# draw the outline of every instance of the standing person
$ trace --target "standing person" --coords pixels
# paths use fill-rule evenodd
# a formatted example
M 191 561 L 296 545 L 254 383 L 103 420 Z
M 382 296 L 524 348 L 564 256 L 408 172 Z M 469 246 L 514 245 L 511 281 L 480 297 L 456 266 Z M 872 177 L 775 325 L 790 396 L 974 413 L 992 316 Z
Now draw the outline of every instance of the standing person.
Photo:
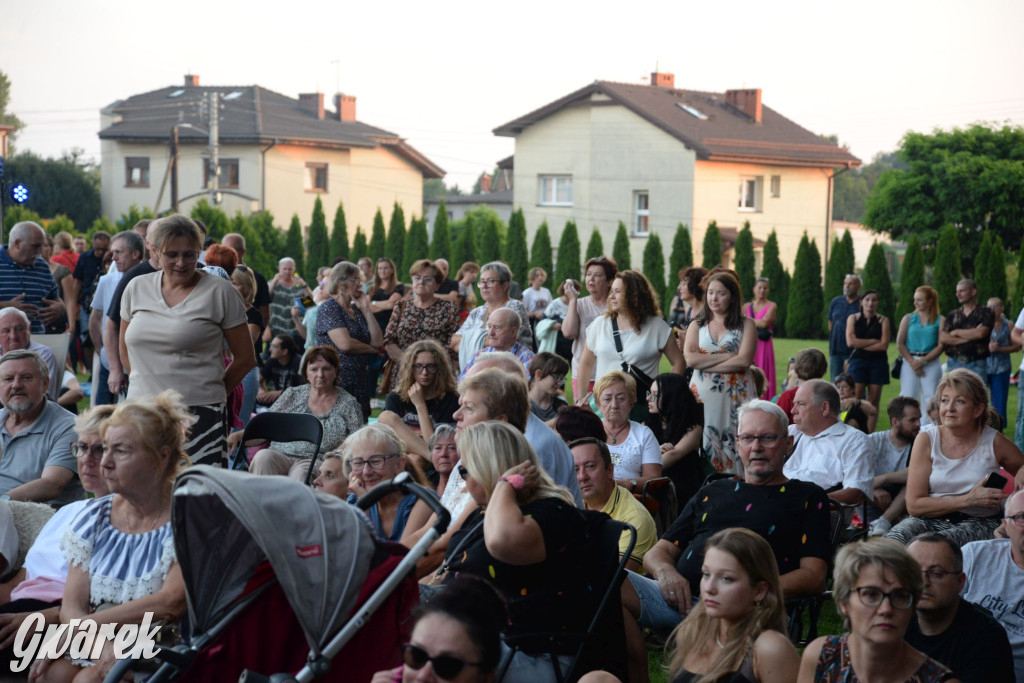
M 374 277 L 374 265 L 372 259 L 365 256 L 359 259 L 358 264 L 358 268 L 360 273 L 361 285 L 364 293 L 368 293 L 371 286 L 372 286 Z
M 687 329 L 684 353 L 687 366 L 694 370 L 690 388 L 704 408 L 703 448 L 717 471 L 742 474 L 742 464 L 738 458 L 736 449 L 737 415 L 739 406 L 755 397 L 753 382 L 749 369 L 754 357 L 757 339 L 754 322 L 743 316 L 739 283 L 730 272 L 713 272 L 706 278 L 704 307 Z
M 552 300 L 552 296 L 550 290 L 542 285 L 547 279 L 547 273 L 540 267 L 531 268 L 528 274 L 529 286 L 523 293 L 522 300 L 534 332 L 538 321 L 543 318 L 545 309 Z
M 580 383 L 579 364 L 586 348 L 586 335 L 588 326 L 607 311 L 610 286 L 615 279 L 618 271 L 615 261 L 604 256 L 588 259 L 584 267 L 584 278 L 588 293 L 587 297 L 579 298 L 579 290 L 573 285 L 563 283 L 563 292 L 568 297 L 567 310 L 561 325 L 561 332 L 566 339 L 573 340 L 573 353 L 571 365 L 572 375 L 572 387 L 574 401 L 579 402 L 580 398 L 591 391 L 596 377 L 592 367 L 589 376 Z
M 433 261 L 433 265 L 440 271 L 440 278 L 435 295 L 439 298 L 449 302 L 458 308 L 459 292 L 459 281 L 449 278 L 450 270 L 450 265 L 448 260 L 441 258 Z
M 939 330 L 944 326 L 944 317 L 939 313 L 938 295 L 935 289 L 927 285 L 916 288 L 913 297 L 915 310 L 901 319 L 896 341 L 898 353 L 904 358 L 900 376 L 900 395 L 913 397 L 919 400 L 922 406 L 926 406 L 934 395 L 942 374 L 941 356 L 943 349 L 938 340 Z M 925 416 L 924 424 L 931 424 L 930 420 Z
M 53 244 L 53 252 L 50 260 L 55 263 L 63 265 L 73 272 L 79 257 L 79 252 L 75 251 L 71 234 L 65 231 L 60 231 L 52 238 Z
M 690 267 L 679 272 L 680 283 L 678 291 L 679 304 L 682 309 L 672 324 L 677 333 L 677 343 L 681 352 L 684 352 L 686 330 L 703 306 L 704 291 L 702 283 L 709 271 L 701 267 Z M 692 370 L 687 369 L 684 375 L 688 383 L 692 375 Z
M 1024 450 L 1024 382 L 1018 381 L 1018 409 L 1014 434 L 1014 441 L 1018 448 Z M 1013 344 L 1024 345 L 1024 308 L 1022 308 L 1011 330 L 1011 340 Z M 1022 359 L 1019 370 L 1024 371 L 1024 360 Z M 1024 372 L 1018 376 L 1024 375 Z
M 1010 354 L 1020 350 L 1021 346 L 1011 340 L 1011 322 L 1003 315 L 1004 309 L 1002 300 L 996 296 L 988 300 L 987 306 L 993 313 L 993 326 L 988 347 L 990 354 L 986 362 L 987 382 L 991 396 L 992 406 L 1003 420 L 1003 424 L 1007 425 L 1007 406 L 1011 365 Z
M 381 329 L 386 330 L 391 319 L 393 310 L 398 302 L 402 300 L 406 292 L 405 285 L 398 281 L 394 260 L 384 257 L 378 259 L 372 284 L 368 293 L 370 300 L 370 308 Z
M 64 303 L 60 300 L 60 292 L 47 264 L 40 254 L 46 244 L 45 233 L 37 223 L 27 221 L 14 224 L 9 233 L 9 244 L 0 247 L 0 308 L 18 307 L 30 318 L 32 334 L 45 334 L 45 326 L 54 323 L 66 314 Z
M 848 318 L 860 311 L 859 291 L 861 286 L 861 279 L 856 274 L 848 274 L 844 280 L 843 289 L 843 294 L 834 298 L 830 303 L 828 313 L 830 368 L 830 376 L 834 382 L 837 376 L 845 371 L 845 364 L 850 355 L 850 349 L 847 344 L 846 333 L 846 326 Z
M 465 321 L 471 311 L 476 308 L 476 304 L 477 300 L 474 285 L 480 273 L 480 269 L 479 265 L 473 262 L 465 262 L 461 267 L 456 276 L 458 284 L 458 313 L 460 321 Z
M 41 257 L 46 260 L 54 280 L 57 284 L 65 307 L 69 306 L 74 297 L 73 286 L 72 268 L 52 258 L 54 239 L 47 234 L 46 239 L 47 245 L 42 248 Z M 68 330 L 68 322 L 65 315 L 57 320 L 46 325 L 46 334 L 59 334 Z M 77 263 L 77 252 L 71 251 L 74 255 Z
M 103 346 L 107 349 L 109 366 L 108 389 L 113 396 L 118 396 L 127 389 L 128 379 L 125 370 L 127 366 L 127 357 L 123 364 L 119 341 L 121 322 L 121 304 L 126 287 L 131 281 L 140 276 L 157 272 L 160 266 L 159 253 L 147 236 L 149 224 L 153 221 L 144 220 L 138 222 L 131 230 L 143 236 L 148 258 L 125 272 L 119 281 L 107 309 L 107 315 L 103 329 Z
M 255 279 L 256 289 L 252 304 L 260 311 L 263 327 L 270 319 L 270 304 L 271 300 L 268 283 L 264 276 L 250 266 L 249 269 Z M 238 233 L 228 233 L 222 238 L 221 245 L 233 248 L 238 256 L 240 266 L 249 265 L 245 263 L 246 243 L 244 236 Z M 254 349 L 258 359 L 262 354 L 262 336 L 254 342 Z M 145 238 L 145 227 L 149 225 L 147 220 L 141 234 Z M 136 228 L 144 222 L 140 221 Z
M 178 391 L 196 420 L 185 448 L 193 463 L 222 466 L 226 456 L 226 407 L 227 397 L 255 365 L 255 357 L 242 299 L 230 282 L 196 268 L 202 244 L 202 233 L 190 218 L 179 214 L 154 221 L 149 231 L 153 247 L 160 253 L 161 271 L 133 279 L 126 288 L 121 301 L 120 343 L 122 351 L 121 358 L 129 361 L 129 398 L 152 397 L 169 388 Z M 231 355 L 231 362 L 225 368 L 224 355 L 225 341 Z
M 673 632 L 668 641 L 670 656 L 668 668 L 673 681 L 741 681 L 745 683 L 789 683 L 795 679 L 801 659 L 787 637 L 784 601 L 777 565 L 770 546 L 762 537 L 747 529 L 735 528 L 720 531 L 708 539 L 700 584 L 700 599 L 687 617 Z
M 269 293 L 271 297 L 270 310 L 270 316 L 263 337 L 263 342 L 270 342 L 273 337 L 279 334 L 291 334 L 294 327 L 291 317 L 291 309 L 296 298 L 311 297 L 311 291 L 301 277 L 294 272 L 296 268 L 294 259 L 287 257 L 279 259 L 278 272 L 268 284 Z
M 70 355 L 71 364 L 74 369 L 78 360 L 82 360 L 86 367 L 87 371 L 91 372 L 91 354 L 85 355 L 83 345 L 88 345 L 88 321 L 91 303 L 98 280 L 106 271 L 104 264 L 109 248 L 110 234 L 104 231 L 97 231 L 92 238 L 92 248 L 79 256 L 73 272 L 72 288 L 74 295 L 73 300 L 69 303 L 68 318 L 73 334 Z
M 246 308 L 247 329 L 254 344 L 261 339 L 265 323 L 259 309 L 253 304 L 257 288 L 253 270 L 246 265 L 238 264 L 234 269 L 231 275 L 232 284 L 241 297 Z M 241 428 L 246 427 L 255 409 L 260 388 L 260 374 L 261 368 L 254 366 L 242 380 L 243 394 L 243 400 L 239 408 L 239 418 L 241 422 Z
M 956 284 L 956 297 L 961 306 L 948 315 L 939 334 L 939 342 L 944 345 L 944 349 L 947 355 L 947 371 L 959 368 L 965 368 L 974 372 L 984 380 L 987 376 L 987 359 L 990 354 L 989 347 L 990 334 L 994 324 L 994 316 L 989 308 L 979 305 L 977 301 L 977 286 L 973 280 L 963 279 Z
M 757 337 L 757 344 L 753 363 L 764 371 L 766 378 L 766 390 L 760 397 L 765 400 L 770 400 L 776 395 L 776 372 L 773 339 L 773 331 L 777 310 L 777 304 L 768 300 L 769 288 L 769 278 L 760 276 L 756 281 L 754 287 L 754 300 L 747 304 L 746 316 L 754 321 Z
M 342 261 L 333 267 L 329 276 L 327 290 L 332 297 L 319 306 L 317 318 L 317 345 L 331 345 L 340 352 L 340 376 L 341 386 L 356 398 L 366 419 L 370 414 L 370 398 L 367 388 L 366 376 L 368 363 L 378 354 L 383 341 L 383 334 L 370 308 L 369 297 L 364 294 L 359 276 L 359 268 L 350 262 Z
M 877 417 L 883 385 L 889 384 L 890 378 L 887 353 L 891 332 L 890 322 L 888 318 L 877 313 L 879 298 L 877 290 L 865 291 L 861 298 L 861 311 L 849 317 L 846 324 L 846 337 L 847 345 L 851 350 L 849 360 L 849 373 L 855 380 L 855 394 L 858 398 L 863 396 L 866 386 L 868 402 L 875 408 L 875 418 L 868 421 L 868 432 L 873 431 Z

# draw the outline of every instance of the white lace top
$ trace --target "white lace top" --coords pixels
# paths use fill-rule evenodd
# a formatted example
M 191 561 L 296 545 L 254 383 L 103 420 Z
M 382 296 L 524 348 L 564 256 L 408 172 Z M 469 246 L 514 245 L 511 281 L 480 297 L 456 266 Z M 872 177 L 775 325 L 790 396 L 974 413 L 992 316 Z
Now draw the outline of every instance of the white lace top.
M 66 531 L 61 546 L 68 563 L 82 568 L 90 574 L 90 604 L 95 607 L 102 603 L 120 604 L 155 593 L 161 588 L 171 566 L 176 559 L 170 522 L 148 533 L 130 534 L 118 530 L 109 522 L 113 495 L 91 501 L 76 517 Z

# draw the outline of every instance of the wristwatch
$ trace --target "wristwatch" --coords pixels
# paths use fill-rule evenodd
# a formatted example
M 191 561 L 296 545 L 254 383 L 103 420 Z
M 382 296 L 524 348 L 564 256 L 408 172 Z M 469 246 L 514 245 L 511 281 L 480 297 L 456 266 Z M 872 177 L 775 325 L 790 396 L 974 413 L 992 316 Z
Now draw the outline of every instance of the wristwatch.
M 630 487 L 630 492 L 634 492 L 636 487 L 639 482 L 635 479 L 629 479 Z

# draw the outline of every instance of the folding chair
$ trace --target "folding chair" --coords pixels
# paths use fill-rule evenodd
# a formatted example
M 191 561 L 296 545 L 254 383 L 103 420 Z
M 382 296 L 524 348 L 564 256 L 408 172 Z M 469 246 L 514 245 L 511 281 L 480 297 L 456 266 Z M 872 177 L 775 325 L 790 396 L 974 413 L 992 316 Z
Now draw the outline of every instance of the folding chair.
M 668 477 L 658 477 L 645 482 L 639 497 L 641 502 L 650 513 L 654 520 L 659 539 L 665 531 L 674 522 L 680 511 L 678 499 L 673 481 Z
M 581 584 L 607 586 L 585 632 L 570 632 L 530 633 L 514 637 L 506 636 L 504 640 L 511 650 L 502 665 L 495 679 L 498 683 L 502 681 L 516 653 L 522 649 L 521 642 L 525 640 L 535 641 L 543 639 L 551 644 L 550 654 L 556 681 L 560 683 L 574 682 L 585 672 L 596 669 L 604 669 L 616 675 L 622 680 L 627 680 L 628 674 L 625 667 L 624 630 L 620 591 L 625 575 L 627 562 L 635 546 L 637 535 L 636 529 L 627 523 L 614 520 L 604 513 L 582 510 L 582 514 L 587 518 L 589 533 L 595 542 L 588 544 L 588 565 L 592 571 L 591 575 L 578 577 Z M 558 651 L 567 641 L 575 643 L 575 649 L 571 662 L 565 672 L 561 669 Z M 620 555 L 620 540 L 624 532 L 630 535 L 627 549 Z
M 826 590 L 816 595 L 787 599 L 786 603 L 788 636 L 795 646 L 804 647 L 818 636 L 817 627 L 823 605 L 832 597 L 832 591 L 826 585 Z M 830 555 L 827 564 L 826 583 L 830 582 L 836 553 L 844 541 L 844 533 L 846 529 L 844 507 L 838 502 L 830 498 L 830 528 L 829 533 Z M 807 621 L 805 635 L 805 616 Z
M 32 335 L 32 341 L 40 344 L 50 349 L 54 356 L 60 377 L 62 377 L 66 364 L 69 351 L 69 347 L 70 333 L 65 332 L 56 334 L 40 334 Z
M 244 452 L 247 447 L 271 440 L 282 442 L 304 441 L 313 445 L 315 449 L 305 479 L 307 486 L 311 483 L 312 475 L 320 453 L 323 431 L 323 426 L 319 419 L 310 414 L 300 413 L 266 412 L 255 415 L 244 430 L 239 447 L 229 461 L 229 469 L 246 469 L 239 464 L 245 462 Z

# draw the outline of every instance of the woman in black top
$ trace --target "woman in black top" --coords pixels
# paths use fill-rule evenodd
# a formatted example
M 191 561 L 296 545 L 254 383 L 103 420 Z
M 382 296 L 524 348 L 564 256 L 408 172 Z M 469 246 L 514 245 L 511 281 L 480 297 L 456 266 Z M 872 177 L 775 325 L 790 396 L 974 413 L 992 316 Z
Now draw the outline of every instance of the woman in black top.
M 868 400 L 878 414 L 882 387 L 890 382 L 887 354 L 891 331 L 889 318 L 877 314 L 879 299 L 877 290 L 868 290 L 861 296 L 861 311 L 848 317 L 846 329 L 846 341 L 851 350 L 848 371 L 853 377 L 855 382 L 855 397 L 862 398 L 866 386 Z M 874 431 L 875 421 L 869 419 L 868 432 Z
M 656 377 L 648 394 L 649 426 L 660 443 L 663 463 L 663 475 L 672 479 L 679 503 L 683 506 L 700 487 L 706 475 L 704 464 L 700 456 L 703 426 L 703 406 L 697 402 L 684 377 L 671 373 L 664 373 Z

